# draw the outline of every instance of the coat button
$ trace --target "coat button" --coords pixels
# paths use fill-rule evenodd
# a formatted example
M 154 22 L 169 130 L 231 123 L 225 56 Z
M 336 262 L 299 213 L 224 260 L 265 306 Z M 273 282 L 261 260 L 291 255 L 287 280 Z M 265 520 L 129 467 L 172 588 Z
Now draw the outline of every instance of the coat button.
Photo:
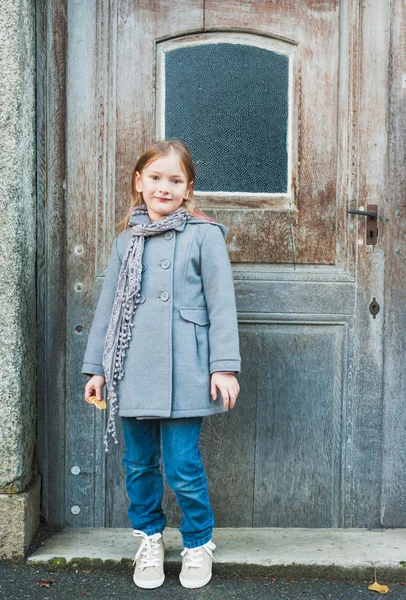
M 160 295 L 161 300 L 163 301 L 167 301 L 169 298 L 169 294 L 166 292 L 162 292 Z
M 144 295 L 140 295 L 139 298 L 139 302 L 140 304 L 144 303 L 146 299 Z
M 162 261 L 161 265 L 163 269 L 167 269 L 168 268 L 170 264 L 169 260 L 166 260 Z
M 173 236 L 173 232 L 171 231 L 167 231 L 165 234 L 165 239 L 169 239 L 168 240 L 172 238 Z
M 147 268 L 145 264 L 142 264 L 142 271 L 143 273 L 146 269 Z

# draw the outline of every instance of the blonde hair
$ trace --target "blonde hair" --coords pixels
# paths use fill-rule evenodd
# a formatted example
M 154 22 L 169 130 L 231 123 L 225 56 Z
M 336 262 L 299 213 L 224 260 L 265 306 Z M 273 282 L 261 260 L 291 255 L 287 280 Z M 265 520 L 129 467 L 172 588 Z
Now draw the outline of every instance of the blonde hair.
M 193 188 L 196 176 L 195 169 L 189 149 L 181 140 L 175 139 L 168 139 L 155 142 L 145 149 L 138 158 L 134 167 L 131 179 L 131 201 L 130 206 L 124 218 L 118 224 L 116 229 L 115 236 L 127 228 L 130 220 L 133 208 L 144 203 L 142 192 L 136 191 L 136 170 L 140 173 L 153 161 L 163 156 L 168 156 L 171 152 L 176 152 L 178 156 L 187 181 L 187 186 L 191 186 L 189 197 L 181 203 L 181 207 L 185 208 L 191 216 L 197 216 L 212 221 L 207 215 L 200 211 L 195 201 L 193 193 Z

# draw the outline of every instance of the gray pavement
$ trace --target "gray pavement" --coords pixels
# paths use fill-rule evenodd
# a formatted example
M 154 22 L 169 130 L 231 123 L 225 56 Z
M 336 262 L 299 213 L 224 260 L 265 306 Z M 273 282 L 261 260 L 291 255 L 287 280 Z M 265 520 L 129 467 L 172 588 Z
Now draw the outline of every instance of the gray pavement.
M 125 600 L 131 598 L 141 598 L 145 600 L 264 600 L 353 600 L 382 597 L 368 589 L 369 580 L 347 581 L 300 578 L 293 579 L 274 577 L 256 577 L 228 575 L 214 575 L 209 583 L 200 589 L 188 590 L 182 587 L 175 572 L 167 575 L 164 584 L 155 590 L 144 590 L 136 587 L 132 581 L 132 570 L 120 570 L 108 571 L 101 569 L 89 571 L 72 570 L 68 571 L 49 570 L 45 567 L 36 567 L 3 562 L 0 566 L 0 600 Z M 384 597 L 393 600 L 406 600 L 406 582 L 380 582 L 388 585 L 389 591 Z M 46 582 L 50 587 L 40 587 L 37 582 Z

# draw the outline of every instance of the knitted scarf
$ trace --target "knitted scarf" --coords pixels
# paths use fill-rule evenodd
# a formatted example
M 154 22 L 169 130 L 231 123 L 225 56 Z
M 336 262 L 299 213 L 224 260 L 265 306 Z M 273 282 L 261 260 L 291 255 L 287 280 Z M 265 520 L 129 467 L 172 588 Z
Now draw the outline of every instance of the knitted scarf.
M 132 229 L 132 237 L 125 254 L 119 273 L 116 292 L 105 340 L 102 363 L 104 368 L 106 385 L 109 402 L 109 413 L 106 431 L 104 437 L 105 452 L 108 452 L 108 434 L 111 433 L 115 444 L 118 443 L 115 424 L 115 416 L 118 411 L 118 402 L 116 389 L 118 380 L 124 378 L 124 361 L 131 338 L 131 331 L 134 315 L 139 302 L 142 272 L 142 259 L 144 248 L 144 239 L 151 236 L 158 235 L 183 223 L 186 219 L 190 219 L 190 215 L 186 209 L 179 207 L 177 210 L 151 223 L 135 224 L 130 221 L 129 225 Z M 133 216 L 147 213 L 147 207 L 144 203 L 134 207 L 131 212 Z

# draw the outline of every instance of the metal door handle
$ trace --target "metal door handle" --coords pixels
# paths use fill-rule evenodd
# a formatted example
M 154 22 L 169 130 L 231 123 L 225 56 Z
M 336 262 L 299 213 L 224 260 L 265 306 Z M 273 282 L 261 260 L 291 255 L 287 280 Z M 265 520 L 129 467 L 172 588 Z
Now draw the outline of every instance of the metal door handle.
M 378 218 L 377 205 L 367 205 L 367 210 L 365 211 L 351 209 L 347 209 L 347 213 L 364 216 L 367 217 L 366 236 L 366 245 L 377 245 L 377 239 L 378 233 L 377 222 Z
M 366 216 L 377 217 L 377 212 L 371 211 L 363 211 L 359 210 L 347 209 L 347 213 L 355 214 L 360 215 Z

